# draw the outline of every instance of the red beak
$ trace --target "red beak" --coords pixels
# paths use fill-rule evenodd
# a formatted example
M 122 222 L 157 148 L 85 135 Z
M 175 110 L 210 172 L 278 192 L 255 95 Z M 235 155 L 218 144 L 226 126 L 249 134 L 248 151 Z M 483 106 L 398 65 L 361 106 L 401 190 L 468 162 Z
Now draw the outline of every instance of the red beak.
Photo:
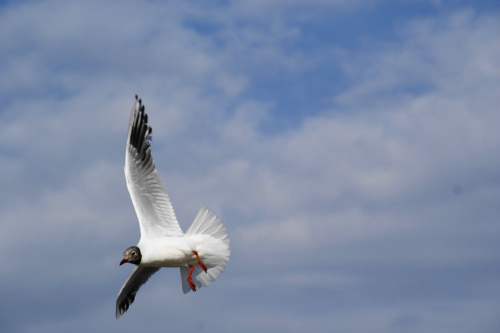
M 122 264 L 129 262 L 128 261 L 127 259 L 123 259 L 120 263 L 120 267 Z

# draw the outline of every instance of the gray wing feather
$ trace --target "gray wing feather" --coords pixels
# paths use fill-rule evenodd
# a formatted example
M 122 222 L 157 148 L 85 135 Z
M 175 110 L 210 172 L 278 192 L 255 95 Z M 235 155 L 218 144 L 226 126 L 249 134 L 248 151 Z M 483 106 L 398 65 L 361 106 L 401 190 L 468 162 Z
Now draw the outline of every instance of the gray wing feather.
M 129 307 L 134 301 L 136 294 L 141 286 L 146 283 L 149 278 L 161 268 L 142 267 L 137 266 L 125 282 L 120 291 L 117 298 L 116 305 L 116 318 L 118 319 L 121 315 L 127 311 Z

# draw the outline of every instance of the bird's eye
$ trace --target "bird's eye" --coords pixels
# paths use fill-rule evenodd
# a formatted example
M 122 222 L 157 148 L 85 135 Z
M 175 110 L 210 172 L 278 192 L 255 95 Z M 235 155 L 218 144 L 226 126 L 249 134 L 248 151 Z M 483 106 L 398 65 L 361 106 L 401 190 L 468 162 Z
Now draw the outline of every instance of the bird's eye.
M 131 253 L 132 255 L 136 255 L 136 251 L 132 251 Z

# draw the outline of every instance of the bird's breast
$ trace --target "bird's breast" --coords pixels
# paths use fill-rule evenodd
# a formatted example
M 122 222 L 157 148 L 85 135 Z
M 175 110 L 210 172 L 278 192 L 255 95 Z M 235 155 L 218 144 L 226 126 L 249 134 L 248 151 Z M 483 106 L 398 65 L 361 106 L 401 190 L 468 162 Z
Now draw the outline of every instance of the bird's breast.
M 141 250 L 142 256 L 140 266 L 149 267 L 179 267 L 186 266 L 189 262 L 193 260 L 193 255 L 187 243 L 185 244 L 183 237 L 167 237 L 163 238 L 153 239 L 139 242 L 138 246 Z

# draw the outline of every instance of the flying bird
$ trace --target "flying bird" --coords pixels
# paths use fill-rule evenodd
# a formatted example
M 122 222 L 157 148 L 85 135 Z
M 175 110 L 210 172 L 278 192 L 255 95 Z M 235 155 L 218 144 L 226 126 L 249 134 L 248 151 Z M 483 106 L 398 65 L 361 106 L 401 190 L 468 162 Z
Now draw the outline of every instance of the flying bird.
M 150 144 L 152 129 L 148 124 L 148 118 L 141 100 L 136 96 L 130 115 L 124 167 L 126 182 L 139 223 L 141 236 L 137 245 L 127 248 L 124 253 L 124 257 L 120 264 L 129 263 L 137 265 L 123 285 L 118 295 L 116 305 L 116 318 L 120 317 L 129 307 L 133 302 L 140 287 L 155 273 L 162 267 L 180 267 L 180 272 L 183 292 L 195 291 L 202 286 L 207 286 L 218 278 L 220 274 L 224 270 L 230 255 L 229 240 L 226 229 L 215 214 L 203 207 L 198 212 L 191 225 L 184 234 L 181 229 L 176 217 L 164 183 L 156 168 L 152 157 Z

